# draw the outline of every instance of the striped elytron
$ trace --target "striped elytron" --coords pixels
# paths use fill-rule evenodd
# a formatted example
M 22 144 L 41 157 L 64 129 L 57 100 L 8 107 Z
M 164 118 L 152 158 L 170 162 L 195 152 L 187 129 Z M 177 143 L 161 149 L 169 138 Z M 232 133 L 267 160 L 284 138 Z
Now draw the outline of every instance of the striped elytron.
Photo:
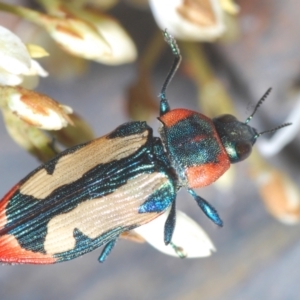
M 250 154 L 252 146 L 259 135 L 254 129 L 247 125 L 253 114 L 243 124 L 229 114 L 212 120 L 196 112 L 185 109 L 177 109 L 171 110 L 165 95 L 166 89 L 180 63 L 181 57 L 175 40 L 165 31 L 165 38 L 172 50 L 175 59 L 163 86 L 160 96 L 160 121 L 162 125 L 160 131 L 161 138 L 153 137 L 152 130 L 145 122 L 132 122 L 121 125 L 109 134 L 90 142 L 66 150 L 32 172 L 8 192 L 0 202 L 0 262 L 7 263 L 49 264 L 73 259 L 104 245 L 99 261 L 103 262 L 113 247 L 120 234 L 149 222 L 171 207 L 165 226 L 164 237 L 166 245 L 171 242 L 175 221 L 175 202 L 176 194 L 181 187 L 186 187 L 206 215 L 218 225 L 222 227 L 222 222 L 214 208 L 194 192 L 193 188 L 209 185 L 216 180 L 229 168 L 230 164 L 243 160 Z

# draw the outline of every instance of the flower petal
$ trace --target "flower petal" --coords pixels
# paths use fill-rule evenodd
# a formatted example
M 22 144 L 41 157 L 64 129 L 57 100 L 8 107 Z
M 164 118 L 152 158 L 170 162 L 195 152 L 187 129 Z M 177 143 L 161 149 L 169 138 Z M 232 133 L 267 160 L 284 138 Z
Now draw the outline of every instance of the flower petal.
M 172 244 L 166 246 L 164 243 L 164 239 L 163 235 L 165 222 L 169 213 L 169 210 L 152 221 L 133 230 L 140 235 L 150 244 L 158 250 L 166 254 L 178 257 L 178 253 L 174 250 L 175 246 L 185 257 L 190 258 L 203 257 L 210 256 L 212 251 L 215 251 L 215 248 L 208 236 L 198 224 L 184 213 L 178 210 L 176 212 L 176 223 L 172 239 Z
M 47 77 L 49 75 L 47 71 L 35 60 L 31 59 L 31 68 L 27 71 L 29 72 L 24 73 L 24 75 L 31 76 L 38 75 L 42 77 Z
M 30 68 L 31 62 L 30 56 L 25 45 L 21 42 L 20 38 L 4 27 L 0 26 L 0 67 L 10 73 L 18 75 L 26 72 Z
M 49 56 L 49 53 L 42 47 L 38 45 L 32 44 L 27 44 L 27 48 L 30 54 L 31 58 L 41 58 L 47 56 Z
M 0 67 L 0 85 L 5 86 L 15 86 L 21 84 L 23 80 L 23 76 L 22 75 L 18 75 L 10 73 Z

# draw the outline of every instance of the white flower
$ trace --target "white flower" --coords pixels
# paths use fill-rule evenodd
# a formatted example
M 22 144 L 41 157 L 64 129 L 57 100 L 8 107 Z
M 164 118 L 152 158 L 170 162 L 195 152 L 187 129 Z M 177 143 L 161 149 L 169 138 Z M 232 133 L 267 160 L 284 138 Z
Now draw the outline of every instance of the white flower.
M 0 26 L 0 85 L 19 85 L 22 81 L 22 74 L 29 72 L 31 64 L 31 59 L 26 47 L 18 37 L 10 31 L 4 27 Z
M 0 87 L 0 91 L 1 105 L 7 107 L 21 119 L 30 125 L 47 130 L 58 130 L 72 123 L 71 119 L 69 118 L 68 114 L 72 113 L 72 109 L 68 106 L 62 105 L 45 95 L 19 87 Z
M 150 6 L 158 26 L 163 30 L 167 29 L 171 35 L 178 39 L 196 41 L 211 41 L 221 36 L 225 32 L 224 16 L 224 12 L 219 0 L 191 0 L 187 1 L 183 0 L 149 0 Z
M 176 223 L 171 243 L 167 247 L 165 244 L 163 235 L 165 222 L 169 213 L 169 209 L 166 212 L 150 222 L 133 230 L 146 240 L 146 241 L 158 250 L 168 255 L 177 256 L 181 255 L 188 258 L 193 258 L 210 256 L 212 251 L 215 251 L 215 248 L 208 236 L 203 230 L 195 221 L 179 210 L 176 211 Z
M 20 39 L 20 38 L 4 27 L 0 26 L 0 85 L 6 86 L 13 86 L 21 84 L 23 82 L 24 76 L 30 76 L 34 75 L 47 76 L 48 74 L 36 61 L 32 60 L 28 51 L 26 47 Z

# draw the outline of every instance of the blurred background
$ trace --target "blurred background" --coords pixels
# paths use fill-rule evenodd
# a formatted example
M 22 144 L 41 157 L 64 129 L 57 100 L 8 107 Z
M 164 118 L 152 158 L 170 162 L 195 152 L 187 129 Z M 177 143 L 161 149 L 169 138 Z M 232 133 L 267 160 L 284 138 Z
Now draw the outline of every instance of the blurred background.
M 298 187 L 300 182 L 299 161 L 300 140 L 296 130 L 287 146 L 280 140 L 275 142 L 270 135 L 263 136 L 261 144 L 251 158 L 235 166 L 220 182 L 197 191 L 203 197 L 216 207 L 225 225 L 221 229 L 212 224 L 195 205 L 194 201 L 184 189 L 179 192 L 177 199 L 178 208 L 198 222 L 211 238 L 217 250 L 209 257 L 193 259 L 180 259 L 162 254 L 146 243 L 140 244 L 120 239 L 104 265 L 97 262 L 100 249 L 70 262 L 48 266 L 0 266 L 0 299 L 176 299 L 180 300 L 209 299 L 299 299 L 300 259 L 299 225 L 300 211 L 300 200 Z M 244 120 L 252 113 L 253 107 L 269 87 L 274 87 L 272 92 L 251 123 L 259 132 L 285 123 L 290 113 L 299 110 L 300 92 L 300 21 L 299 16 L 300 4 L 297 0 L 225 1 L 173 1 L 191 11 L 186 13 L 199 28 L 191 37 L 183 29 L 177 39 L 184 61 L 166 93 L 172 108 L 181 107 L 199 111 L 211 117 L 223 113 L 234 113 L 240 120 Z M 165 26 L 161 18 L 158 1 L 152 1 L 152 8 L 144 1 L 90 1 L 89 5 L 116 19 L 131 38 L 137 49 L 137 54 L 132 54 L 131 63 L 120 64 L 111 62 L 99 63 L 68 56 L 44 41 L 48 33 L 38 34 L 36 29 L 32 30 L 31 25 L 6 12 L 0 13 L 0 25 L 8 28 L 20 36 L 25 43 L 40 43 L 51 55 L 38 61 L 49 73 L 49 77 L 41 79 L 35 90 L 41 92 L 62 103 L 72 107 L 93 129 L 95 136 L 104 135 L 123 123 L 133 119 L 147 120 L 157 136 L 158 95 L 173 58 L 164 41 L 158 25 Z M 0 194 L 4 195 L 11 187 L 41 163 L 17 144 L 9 137 L 3 121 L 0 130 Z M 5 1 L 39 11 L 47 11 L 42 1 Z M 269 155 L 268 144 L 274 150 L 284 148 L 278 155 Z M 167 11 L 162 10 L 163 16 L 178 10 L 169 4 Z M 176 26 L 181 26 L 180 22 L 172 29 L 172 19 L 167 27 L 176 37 Z M 198 18 L 198 14 L 209 21 L 197 24 L 193 18 Z M 215 26 L 212 30 L 201 35 L 202 27 Z M 280 132 L 290 136 L 288 127 Z M 293 126 L 297 126 L 297 116 Z

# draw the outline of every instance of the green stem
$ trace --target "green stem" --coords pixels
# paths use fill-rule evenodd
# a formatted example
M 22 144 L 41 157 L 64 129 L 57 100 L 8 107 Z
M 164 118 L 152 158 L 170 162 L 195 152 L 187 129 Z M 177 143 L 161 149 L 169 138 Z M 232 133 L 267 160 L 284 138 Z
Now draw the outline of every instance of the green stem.
M 201 46 L 195 43 L 188 42 L 180 44 L 184 54 L 184 58 L 187 63 L 192 70 L 193 78 L 197 87 L 198 91 L 199 102 L 202 110 L 204 113 L 210 116 L 214 116 L 226 113 L 236 114 L 232 101 L 225 88 L 215 75 L 210 65 L 207 61 L 207 59 Z
M 56 0 L 36 0 L 36 2 L 40 4 L 45 10 L 48 14 L 55 15 L 57 14 L 58 9 L 61 4 L 60 1 Z
M 161 31 L 157 30 L 145 49 L 140 59 L 140 67 L 145 70 L 150 71 L 156 63 L 166 45 L 166 44 L 163 40 Z
M 192 68 L 195 81 L 199 84 L 204 85 L 214 79 L 214 75 L 202 49 L 201 45 L 196 44 L 196 43 L 189 42 L 185 42 L 180 44 L 181 47 L 184 53 L 184 58 L 188 63 L 191 68 Z
M 40 18 L 42 17 L 46 16 L 45 15 L 41 13 L 34 10 L 29 9 L 24 7 L 12 5 L 5 3 L 0 2 L 0 11 L 8 12 L 23 18 L 39 25 L 45 25 L 45 23 L 44 18 Z

